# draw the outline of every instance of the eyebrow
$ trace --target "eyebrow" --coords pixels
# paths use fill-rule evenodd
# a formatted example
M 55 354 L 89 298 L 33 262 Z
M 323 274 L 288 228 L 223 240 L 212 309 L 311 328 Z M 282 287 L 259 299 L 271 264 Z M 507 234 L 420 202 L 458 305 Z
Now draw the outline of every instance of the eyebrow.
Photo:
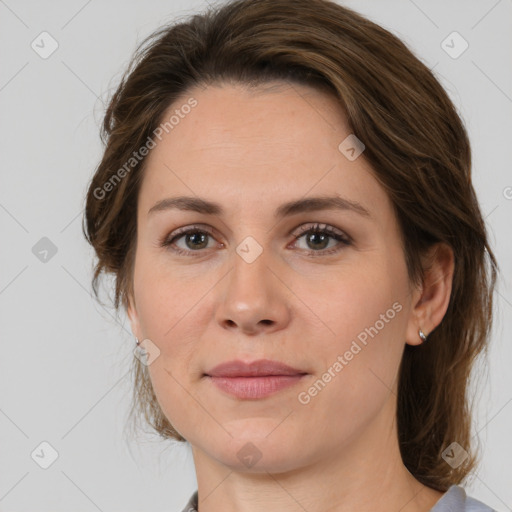
M 281 218 L 294 215 L 299 213 L 323 210 L 341 210 L 354 212 L 364 217 L 371 218 L 369 210 L 359 203 L 339 196 L 318 196 L 295 200 L 285 203 L 278 207 L 274 214 L 274 218 Z M 165 211 L 171 209 L 176 209 L 186 211 L 193 211 L 201 214 L 222 216 L 225 212 L 220 204 L 197 197 L 187 196 L 178 196 L 180 197 L 166 198 L 159 201 L 149 209 L 148 216 L 153 213 Z

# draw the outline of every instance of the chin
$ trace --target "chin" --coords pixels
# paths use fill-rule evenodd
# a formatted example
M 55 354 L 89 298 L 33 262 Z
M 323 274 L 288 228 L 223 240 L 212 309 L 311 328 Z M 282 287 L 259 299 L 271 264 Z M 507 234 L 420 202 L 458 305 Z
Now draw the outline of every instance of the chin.
M 245 421 L 238 421 L 235 429 L 233 424 L 227 429 L 233 437 L 224 437 L 225 442 L 214 442 L 211 446 L 207 446 L 205 451 L 209 451 L 214 458 L 234 471 L 258 473 L 279 473 L 295 469 L 297 462 L 297 453 L 304 453 L 300 451 L 298 440 L 294 440 L 290 433 L 284 429 L 279 433 L 275 421 L 249 419 Z

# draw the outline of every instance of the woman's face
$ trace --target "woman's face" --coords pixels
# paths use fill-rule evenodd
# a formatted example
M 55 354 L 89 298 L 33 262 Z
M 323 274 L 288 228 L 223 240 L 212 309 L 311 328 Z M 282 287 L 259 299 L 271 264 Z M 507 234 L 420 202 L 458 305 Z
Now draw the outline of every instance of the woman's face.
M 332 457 L 358 446 L 380 443 L 393 431 L 398 370 L 405 343 L 419 343 L 414 312 L 415 289 L 410 289 L 397 221 L 386 193 L 373 176 L 359 144 L 352 139 L 343 112 L 332 97 L 309 87 L 282 83 L 278 89 L 250 91 L 236 84 L 194 89 L 166 112 L 165 121 L 174 115 L 147 158 L 138 206 L 138 233 L 134 274 L 134 302 L 128 310 L 134 335 L 158 348 L 159 354 L 148 367 L 158 402 L 171 423 L 200 453 L 237 470 L 284 471 Z M 216 365 L 235 360 L 247 363 L 263 359 L 280 362 L 297 370 L 287 377 L 267 366 L 266 377 L 211 377 Z M 151 209 L 161 201 L 185 196 L 191 198 L 173 206 Z M 324 204 L 312 198 L 339 201 Z M 183 234 L 184 229 L 196 229 L 195 233 Z M 215 210 L 202 202 L 215 203 Z

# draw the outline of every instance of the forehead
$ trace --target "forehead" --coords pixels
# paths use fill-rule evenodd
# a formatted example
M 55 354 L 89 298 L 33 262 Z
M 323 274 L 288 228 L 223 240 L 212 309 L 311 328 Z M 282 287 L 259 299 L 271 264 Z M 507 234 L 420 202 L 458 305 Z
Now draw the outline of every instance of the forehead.
M 373 177 L 369 164 L 361 157 L 351 162 L 338 149 L 339 144 L 351 133 L 342 108 L 332 96 L 307 86 L 281 83 L 271 88 L 249 89 L 239 85 L 226 85 L 192 89 L 179 100 L 172 104 L 162 118 L 164 123 L 172 117 L 173 123 L 169 123 L 147 158 L 139 202 L 145 213 L 157 201 L 172 195 L 181 195 L 222 198 L 228 206 L 261 207 L 263 201 L 277 203 L 307 195 L 310 191 L 312 195 L 336 193 L 370 205 L 385 201 L 384 192 Z M 184 107 L 196 104 L 193 108 Z

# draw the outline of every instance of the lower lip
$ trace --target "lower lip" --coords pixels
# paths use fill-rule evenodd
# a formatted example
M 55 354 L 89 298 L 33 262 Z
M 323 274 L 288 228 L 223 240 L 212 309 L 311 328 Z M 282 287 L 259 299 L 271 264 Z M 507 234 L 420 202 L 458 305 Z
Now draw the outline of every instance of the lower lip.
M 218 388 L 227 393 L 238 398 L 247 399 L 257 399 L 266 397 L 274 394 L 299 382 L 305 374 L 295 374 L 297 375 L 275 376 L 247 377 L 208 377 Z

